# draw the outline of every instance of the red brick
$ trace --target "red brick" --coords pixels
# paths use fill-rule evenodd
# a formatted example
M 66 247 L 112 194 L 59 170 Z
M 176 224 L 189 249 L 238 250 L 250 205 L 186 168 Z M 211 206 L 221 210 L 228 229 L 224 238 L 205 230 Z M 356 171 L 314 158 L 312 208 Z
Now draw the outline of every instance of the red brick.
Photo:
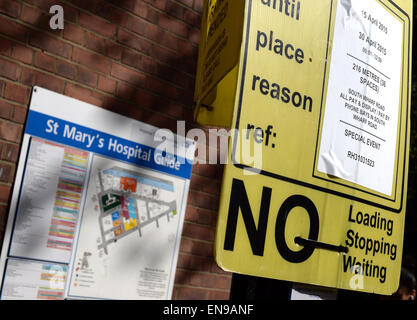
M 190 107 L 191 109 L 194 103 L 194 95 L 193 91 L 188 90 L 178 89 L 177 93 L 178 97 L 177 101 L 180 102 L 186 106 Z
M 10 178 L 9 183 L 13 184 L 14 182 L 16 170 L 16 166 L 14 165 L 11 166 Z
M 183 55 L 190 57 L 194 56 L 194 50 L 195 47 L 187 41 L 183 40 L 179 40 L 179 52 L 182 56 Z
M 193 123 L 194 121 L 194 114 L 192 108 L 184 108 L 183 110 L 183 114 L 182 119 L 188 123 Z
M 186 275 L 185 284 L 200 287 L 202 287 L 202 275 L 200 272 L 196 271 L 186 271 Z
M 193 244 L 193 241 L 189 239 L 183 238 L 181 240 L 180 248 L 180 252 L 189 253 L 191 253 Z
M 118 41 L 123 44 L 129 47 L 144 53 L 147 55 L 151 55 L 152 49 L 152 44 L 148 41 L 137 36 L 122 29 L 119 29 L 118 36 Z
M 113 12 L 115 8 L 109 4 L 108 5 L 107 1 L 99 1 L 95 7 L 93 11 L 95 14 L 101 17 L 106 20 L 114 22 L 112 20 L 114 17 Z
M 214 259 L 210 258 L 202 257 L 180 253 L 179 255 L 178 262 L 178 267 L 187 270 L 193 270 L 195 271 L 210 272 L 212 263 L 210 262 Z
M 182 300 L 202 300 L 207 299 L 207 291 L 202 289 L 192 288 L 182 287 L 180 287 L 176 289 L 175 299 Z
M 106 74 L 110 72 L 111 63 L 109 59 L 104 57 L 84 50 L 79 48 L 74 48 L 74 50 L 72 60 L 90 68 L 94 69 L 93 70 L 101 72 Z
M 175 284 L 178 285 L 186 285 L 190 284 L 190 280 L 193 274 L 193 272 L 182 270 L 177 269 L 175 275 Z
M 201 191 L 215 195 L 219 195 L 220 194 L 221 186 L 220 182 L 218 181 L 202 177 L 202 176 L 193 175 L 191 179 L 190 188 L 197 191 Z
M 189 34 L 188 39 L 196 45 L 199 45 L 200 39 L 200 32 L 198 30 L 192 29 L 190 31 L 189 29 Z
M 167 4 L 167 0 L 147 0 L 145 1 L 149 3 L 154 7 L 160 9 L 161 11 L 165 11 Z
M 10 197 L 11 187 L 7 185 L 0 184 L 0 202 L 6 202 L 8 201 Z
M 116 26 L 96 16 L 88 14 L 84 12 L 81 12 L 79 18 L 79 24 L 84 27 L 88 29 L 98 33 L 108 38 L 112 38 L 115 36 L 116 32 Z
M 145 3 L 141 1 L 137 1 L 134 5 L 133 9 L 133 13 L 141 17 L 146 18 L 148 13 L 148 8 L 149 8 Z
M 4 233 L 5 228 L 6 224 L 8 208 L 6 205 L 0 205 L 0 241 L 3 241 L 3 237 L 2 236 Z
M 27 6 L 23 6 L 21 17 L 21 20 L 30 24 L 35 25 L 39 25 L 43 15 L 42 11 L 41 11 L 38 9 Z
M 175 20 L 168 16 L 164 15 L 160 15 L 159 18 L 158 25 L 163 28 L 184 38 L 187 38 L 188 34 L 188 29 L 186 25 L 185 24 Z
M 94 51 L 104 54 L 106 51 L 106 42 L 105 38 L 98 36 L 93 33 L 89 32 L 86 32 L 85 37 L 85 47 Z
M 191 253 L 198 256 L 211 257 L 213 257 L 214 243 L 205 242 L 197 241 L 193 241 L 193 243 Z
M 13 80 L 17 80 L 20 73 L 20 67 L 16 64 L 0 58 L 0 76 Z
M 195 82 L 195 79 L 190 77 L 184 73 L 174 69 L 166 65 L 161 64 L 157 64 L 157 69 L 154 73 L 159 77 L 178 86 L 185 88 L 189 88 L 190 82 Z
M 9 56 L 11 51 L 11 43 L 8 39 L 0 38 L 0 55 L 2 55 Z
M 145 121 L 151 125 L 162 128 L 165 128 L 174 132 L 176 129 L 177 122 L 176 120 L 166 116 L 166 115 L 162 113 L 158 113 L 146 110 L 147 111 L 143 111 L 143 115 L 142 113 L 143 118 L 138 118 L 138 120 Z
M 111 13 L 109 17 L 108 16 L 108 20 L 114 24 L 118 25 L 120 27 L 127 27 L 128 23 L 128 20 L 129 16 L 127 12 L 123 10 L 119 9 L 115 7 L 111 7 Z M 119 5 L 120 1 L 118 4 Z
M 160 13 L 156 10 L 148 6 L 146 14 L 146 19 L 154 24 L 157 24 L 160 16 Z
M 0 98 L 3 94 L 6 83 L 6 81 L 1 79 L 0 80 Z
M 187 222 L 184 223 L 183 232 L 183 236 L 196 239 L 208 241 L 214 241 L 215 232 L 214 228 L 209 227 Z
M 169 98 L 174 100 L 179 98 L 179 90 L 173 86 L 169 83 L 164 81 L 162 81 L 154 77 L 149 76 L 148 75 L 146 85 L 147 83 L 147 88 L 151 91 L 163 97 Z
M 0 138 L 9 141 L 14 142 L 18 142 L 18 141 L 20 137 L 21 130 L 21 126 L 18 125 L 13 123 L 6 122 L 2 120 L 0 120 Z
M 12 166 L 9 164 L 4 163 L 0 163 L 0 182 L 9 182 L 11 176 L 12 170 Z
M 128 65 L 132 67 L 137 68 L 139 67 L 140 63 L 141 56 L 133 51 L 126 49 L 124 49 L 123 52 L 121 61 L 123 62 L 121 63 Z
M 148 23 L 141 19 L 130 16 L 129 15 L 127 26 L 128 29 L 140 35 L 145 35 L 148 25 Z
M 111 75 L 121 80 L 127 81 L 128 82 L 137 86 L 143 85 L 144 84 L 146 79 L 145 75 L 141 73 L 125 67 L 119 64 L 115 63 L 113 63 L 111 73 Z
M 30 38 L 29 42 L 32 45 L 39 48 L 54 54 L 60 56 L 67 58 L 69 58 L 71 54 L 72 48 L 70 45 L 62 41 L 44 34 L 37 33 L 37 35 Z
M 189 7 L 192 7 L 193 3 L 194 0 L 176 0 L 179 2 Z
M 209 288 L 216 288 L 216 276 L 212 275 L 213 274 L 202 273 L 199 278 L 199 282 L 195 284 L 197 286 Z
M 193 167 L 193 173 L 195 173 L 211 179 L 216 179 L 220 181 L 221 181 L 223 172 L 223 166 L 221 165 L 198 164 L 197 165 L 196 163 Z
M 153 59 L 146 56 L 142 56 L 141 58 L 140 65 L 140 69 L 144 71 L 149 73 L 156 74 L 158 71 L 158 63 L 154 60 Z
M 1 159 L 12 162 L 17 162 L 19 151 L 19 147 L 18 145 L 6 143 L 4 146 L 4 151 L 3 158 Z M 0 153 L 1 155 L 1 151 Z
M 59 93 L 63 93 L 64 89 L 65 83 L 62 79 L 57 78 L 48 74 L 44 73 L 34 70 L 25 68 L 22 72 L 21 81 L 24 84 L 28 86 L 33 86 L 37 85 L 45 88 Z
M 116 81 L 112 79 L 106 78 L 100 75 L 98 81 L 98 87 L 99 89 L 108 93 L 113 94 L 115 91 L 116 85 Z
M 223 291 L 218 291 L 210 290 L 208 294 L 208 300 L 229 300 L 230 298 L 230 293 L 228 290 L 227 292 Z
M 215 259 L 211 259 L 210 262 L 210 266 L 209 268 L 211 273 L 215 273 L 225 275 L 231 275 L 231 273 L 223 270 L 218 266 L 214 260 Z
M 50 28 L 50 20 L 51 16 L 39 10 L 40 9 L 24 6 L 22 10 L 21 19 L 23 21 L 39 28 L 44 31 L 58 35 L 62 34 L 60 29 L 54 30 Z M 37 31 L 31 31 L 30 37 L 39 36 L 41 32 Z M 49 13 L 49 8 L 48 11 Z
M 214 211 L 194 207 L 190 206 L 187 206 L 185 219 L 188 221 L 196 223 L 201 225 L 214 226 L 216 225 L 217 215 L 218 214 Z
M 140 90 L 140 95 L 138 91 L 136 102 L 140 105 L 162 113 L 170 115 L 174 117 L 178 117 L 182 112 L 182 106 L 168 100 L 161 95 L 144 93 Z
M 32 64 L 33 60 L 33 50 L 17 43 L 13 45 L 12 56 L 14 58 L 24 63 L 28 64 Z
M 27 111 L 28 111 L 26 107 L 16 106 L 14 106 L 13 121 L 20 123 L 24 123 L 26 119 Z
M 117 0 L 108 0 L 108 2 L 110 2 L 117 6 L 120 6 L 125 9 L 129 11 L 133 11 L 133 10 L 136 0 L 127 0 L 123 1 Z
M 159 27 L 151 24 L 148 24 L 146 31 L 146 37 L 149 39 L 158 43 L 161 41 L 162 41 L 165 31 L 158 28 Z
M 51 72 L 55 72 L 55 64 L 56 58 L 53 57 L 45 54 L 42 52 L 38 52 L 36 53 L 35 62 L 35 66 L 39 67 L 40 68 Z
M 99 4 L 99 1 L 97 0 L 91 0 L 87 1 L 83 0 L 72 0 L 71 3 L 76 6 L 81 8 L 87 11 L 94 12 Z
M 199 13 L 201 14 L 203 11 L 204 6 L 204 2 L 203 1 L 205 0 L 194 0 L 194 2 L 193 9 Z
M 165 12 L 181 20 L 183 19 L 184 15 L 185 8 L 182 6 L 172 1 L 169 1 L 167 4 Z
M 65 61 L 59 60 L 57 60 L 56 69 L 58 74 L 66 78 L 70 79 L 74 79 L 76 78 L 77 68 L 76 66 Z
M 153 57 L 167 64 L 171 65 L 175 65 L 175 62 L 178 62 L 178 57 L 177 53 L 173 52 L 173 51 L 160 46 L 154 46 L 153 51 Z
M 189 285 L 198 287 L 215 288 L 216 282 L 216 276 L 211 274 L 198 272 L 199 271 L 190 271 L 178 270 L 176 274 L 175 283 L 178 285 Z
M 7 83 L 6 86 L 4 96 L 5 98 L 22 104 L 26 104 L 28 99 L 29 94 L 30 90 L 25 87 L 12 83 Z
M 13 38 L 15 40 L 25 42 L 27 38 L 30 33 L 30 29 L 29 29 L 21 24 L 10 20 L 4 17 L 0 16 L 0 34 L 3 34 Z
M 71 97 L 97 106 L 101 106 L 103 102 L 103 101 L 93 94 L 92 90 L 87 89 L 80 86 L 69 83 L 66 86 L 65 90 L 65 94 Z
M 176 102 L 170 101 L 172 102 L 168 102 L 164 104 L 166 105 L 161 105 L 161 108 L 157 110 L 161 110 L 163 112 L 165 112 L 173 117 L 180 119 L 182 117 L 183 111 L 183 106 L 180 104 Z
M 83 68 L 80 67 L 78 70 L 78 81 L 82 83 L 92 87 L 96 87 L 98 78 L 98 75 L 90 70 Z
M 108 41 L 106 41 L 106 48 L 105 55 L 115 60 L 120 60 L 122 55 L 123 47 L 119 45 L 114 42 Z
M 0 100 L 0 118 L 7 119 L 11 119 L 12 115 L 13 107 L 12 105 L 4 101 Z
M 139 89 L 137 89 L 136 92 L 135 103 L 143 107 L 150 108 L 151 108 L 154 106 L 156 97 L 153 95 L 149 93 Z
M 163 37 L 161 44 L 175 51 L 179 49 L 179 39 L 176 37 L 166 32 Z M 183 40 L 182 43 L 184 42 Z
M 77 22 L 78 20 L 79 14 L 79 10 L 70 6 L 65 4 L 65 3 L 60 2 L 59 4 L 62 6 L 63 6 L 65 14 L 65 21 Z M 48 0 L 50 1 L 55 4 L 56 4 L 56 1 L 54 0 Z
M 136 91 L 134 87 L 127 85 L 121 82 L 120 82 L 117 84 L 116 95 L 119 97 L 125 100 L 132 101 L 134 101 L 135 94 L 135 90 Z
M 216 283 L 215 287 L 218 289 L 230 289 L 231 285 L 232 277 L 229 275 L 225 276 L 220 275 L 216 276 Z
M 14 1 L 6 0 L 0 0 L 0 12 L 5 14 L 14 18 L 16 18 L 18 17 L 20 13 L 21 7 L 20 3 Z
M 79 44 L 83 44 L 84 39 L 84 35 L 85 31 L 79 27 L 75 25 L 68 23 L 65 25 L 63 36 L 64 34 L 64 38 L 72 42 Z
M 213 210 L 217 210 L 218 208 L 218 198 L 214 196 L 203 193 L 190 190 L 189 199 L 189 204 L 206 209 Z
M 102 107 L 110 111 L 138 120 L 145 119 L 147 116 L 143 110 L 136 105 L 127 101 L 121 101 L 121 100 L 114 97 L 107 97 L 106 95 L 106 98 L 103 104 L 102 103 Z
M 193 26 L 193 27 L 200 28 L 201 24 L 201 16 L 198 14 L 192 11 L 187 9 L 184 14 L 184 21 L 189 24 Z

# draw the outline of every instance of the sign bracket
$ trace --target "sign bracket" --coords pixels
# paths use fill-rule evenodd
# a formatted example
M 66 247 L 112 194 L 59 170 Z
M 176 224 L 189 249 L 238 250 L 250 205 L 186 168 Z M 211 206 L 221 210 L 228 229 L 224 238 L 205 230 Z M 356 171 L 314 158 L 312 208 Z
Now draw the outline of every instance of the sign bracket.
M 308 239 L 305 239 L 300 237 L 296 237 L 294 240 L 296 244 L 307 247 L 311 247 L 319 249 L 323 249 L 331 251 L 333 251 L 341 253 L 348 253 L 349 251 L 348 247 L 347 247 L 340 245 L 338 246 L 326 243 Z

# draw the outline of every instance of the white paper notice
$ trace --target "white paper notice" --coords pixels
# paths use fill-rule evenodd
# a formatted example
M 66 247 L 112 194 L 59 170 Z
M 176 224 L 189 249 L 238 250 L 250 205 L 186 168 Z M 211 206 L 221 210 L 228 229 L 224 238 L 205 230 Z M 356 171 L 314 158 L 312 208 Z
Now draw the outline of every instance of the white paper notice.
M 402 24 L 386 7 L 376 0 L 338 0 L 330 70 L 319 157 L 318 171 L 335 176 L 387 195 L 392 195 L 392 189 L 398 125 L 402 60 L 402 49 L 403 29 Z
M 56 191 L 61 170 L 61 165 L 64 155 L 64 149 L 60 147 L 34 140 L 31 145 L 27 165 L 20 204 L 17 215 L 16 222 L 11 249 L 11 254 L 15 256 L 46 260 L 57 260 L 54 253 L 51 253 L 47 246 L 48 234 L 54 206 Z
M 11 256 L 67 263 L 70 259 L 75 230 L 77 225 L 78 215 L 82 194 L 86 169 L 88 161 L 88 153 L 71 148 L 52 144 L 38 139 L 33 139 L 30 148 L 22 191 L 10 252 Z
M 8 261 L 2 292 L 2 300 L 63 300 L 64 296 L 64 288 L 67 275 L 67 266 L 58 264 L 54 264 L 15 259 L 9 259 Z

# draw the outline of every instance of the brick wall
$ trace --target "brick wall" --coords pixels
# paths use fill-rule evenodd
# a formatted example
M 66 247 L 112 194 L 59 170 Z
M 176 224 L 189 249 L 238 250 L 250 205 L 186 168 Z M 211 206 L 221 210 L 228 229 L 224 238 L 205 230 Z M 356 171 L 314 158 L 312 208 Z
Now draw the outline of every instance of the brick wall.
M 19 0 L 0 0 L 0 239 L 4 231 L 21 139 L 32 86 L 37 85 L 159 127 L 169 128 L 176 133 L 176 120 L 186 120 L 188 128 L 197 127 L 192 118 L 193 95 L 203 0 Z M 231 283 L 231 275 L 219 269 L 213 260 L 213 245 L 222 171 L 222 166 L 196 164 L 193 170 L 173 297 L 175 299 L 228 299 Z M 49 8 L 55 4 L 63 5 L 65 15 L 65 30 L 50 30 L 49 25 Z

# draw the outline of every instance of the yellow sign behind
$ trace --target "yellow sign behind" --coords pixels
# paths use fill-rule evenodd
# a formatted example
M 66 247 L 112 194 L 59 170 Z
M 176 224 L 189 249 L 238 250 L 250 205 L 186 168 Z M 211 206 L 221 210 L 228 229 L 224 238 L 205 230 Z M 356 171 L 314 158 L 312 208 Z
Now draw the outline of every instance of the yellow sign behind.
M 197 122 L 208 125 L 221 125 L 230 126 L 233 111 L 232 107 L 236 88 L 237 72 L 236 66 L 239 60 L 240 46 L 241 46 L 244 10 L 245 0 L 209 0 L 204 2 L 204 10 L 203 10 L 198 64 L 194 99 L 196 103 L 195 115 Z M 230 107 L 224 109 L 224 104 Z M 234 72 L 230 71 L 235 68 Z
M 323 286 L 390 295 L 398 288 L 401 266 L 407 186 L 410 121 L 411 59 L 410 49 L 412 5 L 411 1 L 394 2 L 386 0 L 350 0 L 297 1 L 247 0 L 232 129 L 239 131 L 232 137 L 228 163 L 225 168 L 216 235 L 215 254 L 218 265 L 228 271 Z M 261 157 L 261 161 L 242 161 L 250 158 L 243 147 L 246 142 L 263 150 L 252 157 Z

